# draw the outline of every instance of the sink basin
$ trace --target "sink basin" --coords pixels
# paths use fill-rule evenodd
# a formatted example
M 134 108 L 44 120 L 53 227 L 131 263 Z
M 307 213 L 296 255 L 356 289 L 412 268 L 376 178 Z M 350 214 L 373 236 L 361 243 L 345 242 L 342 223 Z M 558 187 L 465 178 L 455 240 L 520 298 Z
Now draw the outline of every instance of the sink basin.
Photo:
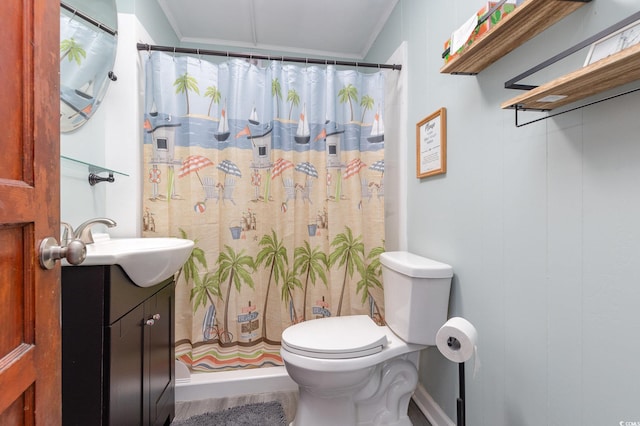
M 131 280 L 139 287 L 149 287 L 157 284 L 175 274 L 183 265 L 190 255 L 194 244 L 191 240 L 175 238 L 116 238 L 98 239 L 94 238 L 96 242 L 87 246 L 86 258 L 83 263 L 77 266 L 106 265 L 120 265 Z

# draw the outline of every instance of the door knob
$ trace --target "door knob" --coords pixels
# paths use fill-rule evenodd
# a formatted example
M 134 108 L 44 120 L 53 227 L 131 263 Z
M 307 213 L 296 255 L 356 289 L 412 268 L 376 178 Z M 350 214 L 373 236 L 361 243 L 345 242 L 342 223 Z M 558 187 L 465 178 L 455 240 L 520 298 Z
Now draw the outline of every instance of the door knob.
M 54 237 L 48 237 L 41 242 L 40 249 L 40 264 L 43 269 L 52 269 L 55 265 L 55 261 L 63 258 L 67 260 L 70 264 L 75 265 L 81 264 L 86 259 L 86 245 L 81 241 L 77 239 L 71 241 L 65 246 L 60 246 Z

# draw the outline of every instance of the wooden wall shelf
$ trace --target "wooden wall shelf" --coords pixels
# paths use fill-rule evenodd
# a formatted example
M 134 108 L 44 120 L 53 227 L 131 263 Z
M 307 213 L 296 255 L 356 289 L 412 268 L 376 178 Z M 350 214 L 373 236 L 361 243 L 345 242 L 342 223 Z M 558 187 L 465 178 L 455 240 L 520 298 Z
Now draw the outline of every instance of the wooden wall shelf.
M 511 108 L 543 110 L 551 110 L 577 101 L 596 94 L 640 79 L 640 44 L 637 44 L 566 75 L 558 78 L 505 102 L 500 106 L 504 109 Z M 554 102 L 540 100 L 551 96 L 566 96 Z
M 443 73 L 475 75 L 502 57 L 555 23 L 592 0 L 527 0 L 507 16 L 459 56 L 443 66 L 439 72 Z

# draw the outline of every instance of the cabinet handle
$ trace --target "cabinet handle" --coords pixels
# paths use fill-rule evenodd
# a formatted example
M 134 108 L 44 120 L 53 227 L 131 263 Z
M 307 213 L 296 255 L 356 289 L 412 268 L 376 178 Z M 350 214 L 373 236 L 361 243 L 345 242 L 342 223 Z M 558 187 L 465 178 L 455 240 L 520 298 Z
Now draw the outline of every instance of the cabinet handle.
M 158 321 L 161 317 L 159 313 L 156 313 L 149 319 L 145 321 L 145 325 L 149 326 L 153 326 L 155 323 L 155 321 Z

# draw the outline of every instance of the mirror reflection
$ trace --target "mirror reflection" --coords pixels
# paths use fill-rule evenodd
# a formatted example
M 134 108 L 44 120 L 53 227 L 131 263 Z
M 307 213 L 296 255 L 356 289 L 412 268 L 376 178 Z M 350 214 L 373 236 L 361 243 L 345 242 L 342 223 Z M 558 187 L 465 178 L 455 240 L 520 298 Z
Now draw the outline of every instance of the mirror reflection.
M 117 39 L 117 17 L 115 0 L 75 0 L 61 3 L 60 30 L 60 132 L 71 132 L 83 125 L 96 111 L 105 95 L 109 82 L 116 79 L 112 71 L 115 59 Z

